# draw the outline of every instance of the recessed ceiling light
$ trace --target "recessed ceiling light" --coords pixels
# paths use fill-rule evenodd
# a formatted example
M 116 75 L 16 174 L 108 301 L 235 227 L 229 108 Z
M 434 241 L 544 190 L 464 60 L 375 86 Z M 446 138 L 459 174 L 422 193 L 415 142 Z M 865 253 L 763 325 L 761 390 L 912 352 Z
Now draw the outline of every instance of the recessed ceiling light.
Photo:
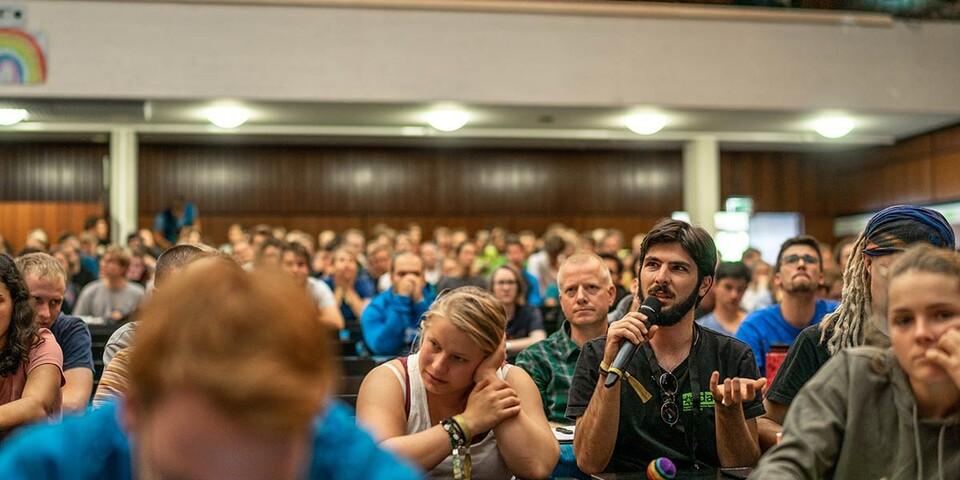
M 433 110 L 425 115 L 426 120 L 431 126 L 437 130 L 445 132 L 451 132 L 460 129 L 469 121 L 470 117 L 469 113 L 460 109 L 448 108 L 446 109 Z
M 831 116 L 829 117 L 823 117 L 818 119 L 813 122 L 813 127 L 821 136 L 832 139 L 844 137 L 851 132 L 855 126 L 855 122 L 852 118 L 844 116 Z
M 667 117 L 658 113 L 636 113 L 628 116 L 623 120 L 628 129 L 637 134 L 644 135 L 651 135 L 656 133 L 663 129 L 667 123 Z
M 26 119 L 28 114 L 27 110 L 15 108 L 0 108 L 0 125 L 5 126 L 10 126 L 18 123 Z
M 245 123 L 250 117 L 250 111 L 244 107 L 236 106 L 216 106 L 206 110 L 206 116 L 209 121 L 219 128 L 230 129 L 235 128 Z

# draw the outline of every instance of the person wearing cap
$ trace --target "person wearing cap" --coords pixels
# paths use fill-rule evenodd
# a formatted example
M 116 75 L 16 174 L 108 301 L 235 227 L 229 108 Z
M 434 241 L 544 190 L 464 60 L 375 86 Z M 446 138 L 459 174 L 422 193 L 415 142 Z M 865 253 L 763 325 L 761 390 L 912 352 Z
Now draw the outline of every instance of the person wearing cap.
M 789 406 L 799 391 L 830 358 L 845 348 L 864 345 L 887 346 L 889 342 L 885 318 L 887 275 L 891 265 L 910 244 L 923 243 L 952 250 L 957 248 L 952 228 L 942 214 L 927 208 L 909 205 L 898 205 L 884 209 L 872 217 L 854 245 L 852 255 L 845 268 L 842 301 L 833 313 L 826 316 L 820 324 L 805 329 L 790 348 L 786 358 L 766 395 L 764 402 L 766 413 L 759 419 L 760 445 L 764 451 L 775 445 Z

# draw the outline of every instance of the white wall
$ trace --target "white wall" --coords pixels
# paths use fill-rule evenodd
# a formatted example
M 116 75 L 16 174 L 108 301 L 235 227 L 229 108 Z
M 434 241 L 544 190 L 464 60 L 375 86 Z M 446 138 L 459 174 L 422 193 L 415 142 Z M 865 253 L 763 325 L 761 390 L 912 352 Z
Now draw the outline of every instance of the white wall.
M 0 87 L 0 97 L 177 98 L 233 97 L 255 99 L 317 101 L 398 102 L 448 100 L 493 104 L 592 105 L 605 106 L 644 104 L 706 108 L 784 109 L 839 107 L 895 112 L 960 113 L 960 23 L 897 23 L 893 28 L 852 26 L 546 15 L 285 7 L 233 6 L 30 0 L 27 5 L 28 29 L 44 31 L 49 45 L 49 82 L 40 87 Z

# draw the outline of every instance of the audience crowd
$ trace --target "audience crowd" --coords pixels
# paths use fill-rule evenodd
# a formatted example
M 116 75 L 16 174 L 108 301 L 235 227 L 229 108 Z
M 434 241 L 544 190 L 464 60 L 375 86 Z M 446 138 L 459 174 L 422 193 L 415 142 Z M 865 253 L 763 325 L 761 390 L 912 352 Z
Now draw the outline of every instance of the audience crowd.
M 643 472 L 666 456 L 681 473 L 736 469 L 755 478 L 960 478 L 960 260 L 952 227 L 940 213 L 908 204 L 890 207 L 873 216 L 860 236 L 828 245 L 806 235 L 786 239 L 776 253 L 747 249 L 738 262 L 720 262 L 713 238 L 701 228 L 667 218 L 629 241 L 615 228 L 581 232 L 556 224 L 544 232 L 437 228 L 427 233 L 419 225 L 311 233 L 266 225 L 232 225 L 222 246 L 204 240 L 196 207 L 179 199 L 159 216 L 155 226 L 127 236 L 125 245 L 111 244 L 107 221 L 91 217 L 81 232 L 60 234 L 53 242 L 44 230 L 32 230 L 17 253 L 0 236 L 0 478 L 416 478 L 424 473 L 430 478 L 585 478 L 601 472 Z M 627 342 L 637 346 L 625 363 L 614 362 Z M 638 306 L 656 304 L 654 315 Z

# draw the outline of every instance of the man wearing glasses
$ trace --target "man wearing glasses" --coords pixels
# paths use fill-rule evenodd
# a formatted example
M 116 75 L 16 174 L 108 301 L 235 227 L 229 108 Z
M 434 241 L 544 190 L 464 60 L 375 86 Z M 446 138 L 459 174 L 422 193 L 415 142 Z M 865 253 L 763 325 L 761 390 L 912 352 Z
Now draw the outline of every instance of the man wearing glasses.
M 766 374 L 766 357 L 774 345 L 790 346 L 805 327 L 819 323 L 825 315 L 836 309 L 837 303 L 829 300 L 817 300 L 816 295 L 823 279 L 821 258 L 819 244 L 816 239 L 810 236 L 799 236 L 785 240 L 781 246 L 774 269 L 774 281 L 783 293 L 782 302 L 757 310 L 746 317 L 736 333 L 736 337 L 749 345 L 755 354 L 757 365 L 762 376 Z
M 764 412 L 757 394 L 766 382 L 759 375 L 751 351 L 745 343 L 694 324 L 694 307 L 713 285 L 717 256 L 715 244 L 706 231 L 680 221 L 666 219 L 657 224 L 644 239 L 633 292 L 641 302 L 652 295 L 663 305 L 655 325 L 649 329 L 644 325 L 645 315 L 633 309 L 609 327 L 607 335 L 584 344 L 572 381 L 566 415 L 577 420 L 574 448 L 578 466 L 586 473 L 644 471 L 651 460 L 667 456 L 683 471 L 755 465 L 759 456 L 755 418 Z M 624 378 L 608 388 L 604 386 L 609 367 L 625 341 L 638 345 L 636 353 L 623 369 Z

